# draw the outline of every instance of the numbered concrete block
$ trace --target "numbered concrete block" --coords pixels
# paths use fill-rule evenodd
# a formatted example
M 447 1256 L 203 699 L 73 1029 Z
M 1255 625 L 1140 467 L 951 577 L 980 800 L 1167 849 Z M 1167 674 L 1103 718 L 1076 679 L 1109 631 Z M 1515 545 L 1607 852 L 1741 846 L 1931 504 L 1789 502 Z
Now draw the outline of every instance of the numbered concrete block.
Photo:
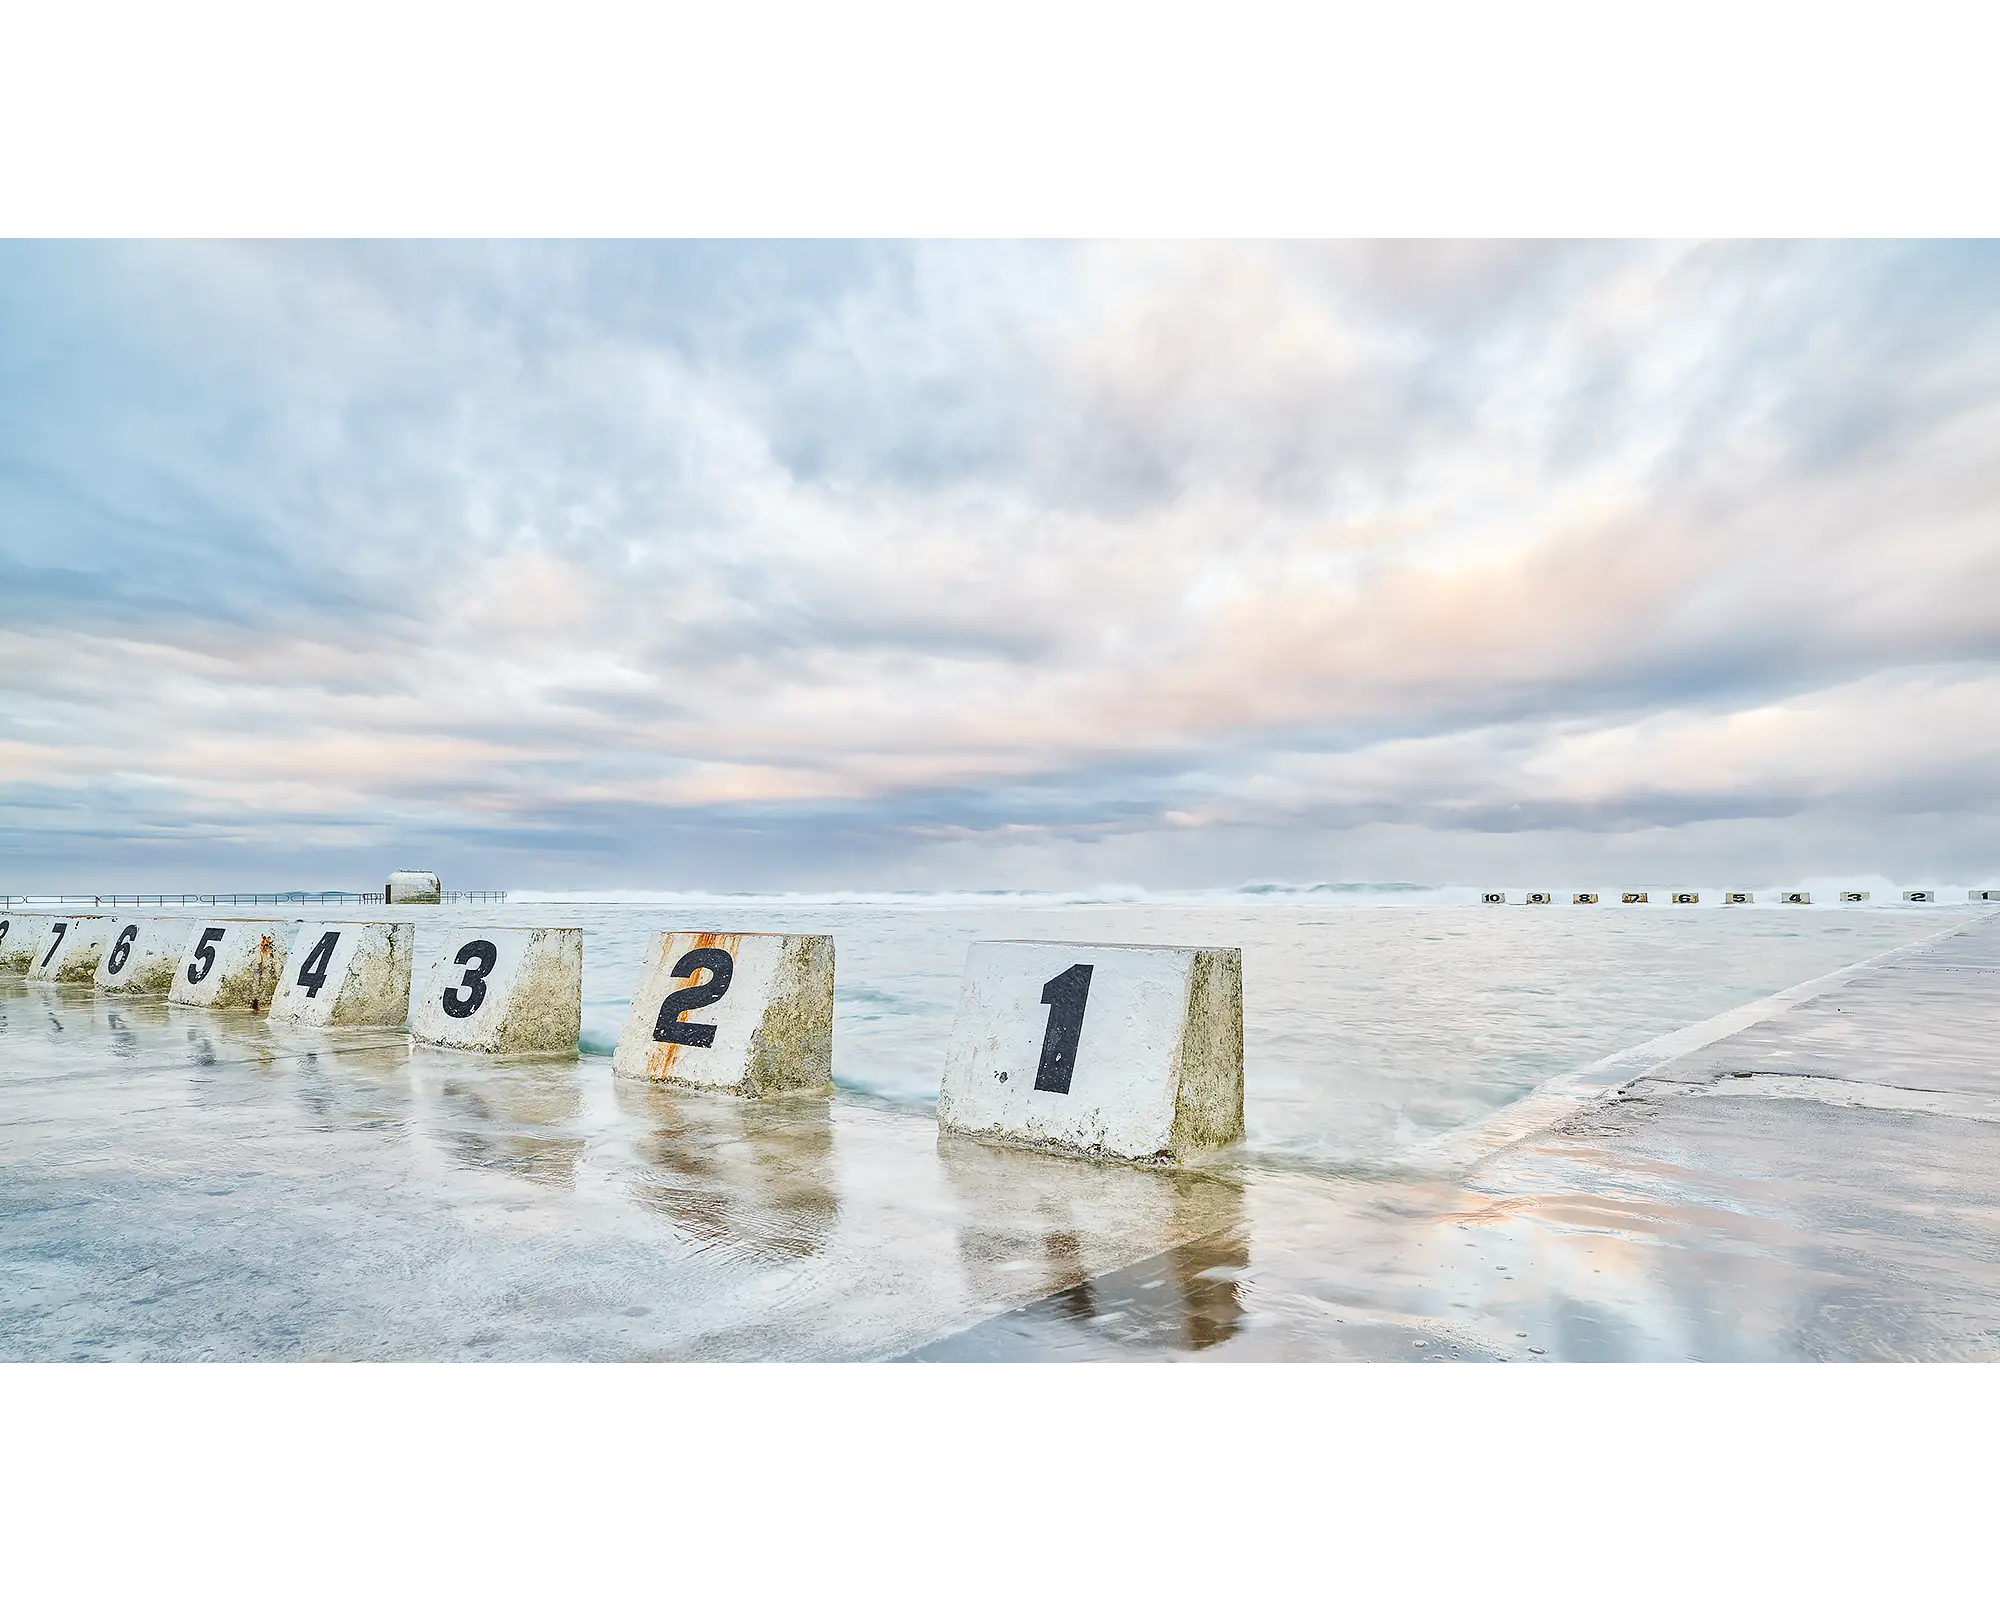
M 938 1113 L 940 1126 L 966 1135 L 1074 1154 L 1163 1164 L 1240 1140 L 1243 1130 L 1241 951 L 1236 949 L 1064 944 L 1006 940 L 972 945 L 946 1056 Z
M 1671 903 L 1678 905 L 1694 905 L 1699 903 L 1699 892 L 1685 891 L 1676 891 L 1671 896 Z
M 674 932 L 653 935 L 637 990 L 613 1055 L 615 1076 L 717 1089 L 748 1097 L 830 1093 L 835 957 L 833 939 L 822 935 Z
M 435 873 L 398 871 L 390 874 L 386 883 L 384 897 L 386 904 L 441 904 L 441 881 Z
M 53 918 L 48 915 L 10 911 L 0 913 L 0 973 L 25 974 L 31 965 Z
M 1936 902 L 1936 892 L 1929 890 L 1909 890 L 1903 892 L 1903 901 L 1910 903 L 1920 903 L 1927 904 Z
M 1975 889 L 1968 892 L 1968 901 L 1983 902 L 2000 901 L 2000 889 Z M 0 966 L 4 966 L 4 949 L 0 949 Z
M 1728 905 L 1745 905 L 1754 903 L 1754 894 L 1746 891 L 1726 891 L 1723 897 L 1723 904 Z
M 407 1026 L 416 925 L 405 922 L 345 922 L 300 925 L 271 1003 L 272 1021 L 319 1026 Z
M 572 1051 L 577 1047 L 581 1020 L 582 931 L 578 928 L 512 928 L 470 927 L 449 930 L 418 991 L 409 1029 L 416 1040 L 452 1048 L 493 1053 Z
M 57 915 L 52 917 L 25 974 L 30 983 L 87 984 L 92 982 L 102 953 L 108 919 L 101 916 L 73 916 Z
M 167 995 L 171 989 L 182 951 L 187 945 L 189 926 L 185 919 L 142 918 L 122 919 L 114 917 L 108 923 L 111 930 L 93 979 L 97 988 L 108 993 Z
M 218 1010 L 264 1012 L 270 1008 L 275 988 L 299 925 L 291 921 L 224 918 L 186 923 L 187 935 L 177 961 L 168 995 L 171 1004 Z
M 1553 903 L 1553 895 L 1548 892 L 1530 892 L 1525 897 L 1524 903 L 1531 905 L 1548 905 Z
M 1789 905 L 1809 905 L 1811 901 L 1810 893 L 1805 891 L 1782 891 L 1779 896 L 1779 903 Z
M 1594 892 L 1578 892 L 1573 895 L 1573 903 L 1580 905 L 1594 905 L 1599 903 L 1600 896 Z
M 1649 893 L 1645 891 L 1626 891 L 1621 893 L 1621 900 L 1623 904 L 1644 904 L 1649 902 Z
M 1505 904 L 1506 898 L 1504 892 L 1484 892 L 1481 898 L 1483 904 L 1492 905 L 1498 905 Z
M 1840 891 L 1837 899 L 1842 903 L 1856 903 L 1869 901 L 1871 895 L 1870 891 Z

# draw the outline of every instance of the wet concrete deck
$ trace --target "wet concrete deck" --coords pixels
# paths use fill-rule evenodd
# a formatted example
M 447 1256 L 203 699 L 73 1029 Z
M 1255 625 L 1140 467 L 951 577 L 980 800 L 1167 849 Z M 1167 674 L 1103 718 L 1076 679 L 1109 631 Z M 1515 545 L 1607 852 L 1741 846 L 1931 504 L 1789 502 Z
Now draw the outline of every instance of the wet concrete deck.
M 1282 1173 L 1249 1174 L 1237 1225 L 1079 1285 L 917 1351 L 917 1359 L 1079 1359 L 1176 1355 L 1231 1359 L 1952 1360 L 2000 1358 L 2000 920 L 1988 918 L 1820 985 L 1788 1005 L 1749 1008 L 1740 1028 L 1676 1054 L 1633 1052 L 1629 1084 L 1570 1105 L 1551 1126 L 1488 1150 L 1462 1179 L 1346 1183 Z M 1620 1077 L 1617 1066 L 1578 1077 L 1600 1092 Z
M 941 1138 L 930 1118 L 854 1100 L 762 1105 L 613 1081 L 604 1058 L 498 1062 L 424 1049 L 387 1030 L 319 1032 L 0 980 L 0 1359 L 1978 1359 L 2000 1354 L 2000 920 L 1990 918 L 1584 1071 L 1404 1171 L 1343 1177 L 1228 1157 L 1180 1174 L 1095 1165 Z

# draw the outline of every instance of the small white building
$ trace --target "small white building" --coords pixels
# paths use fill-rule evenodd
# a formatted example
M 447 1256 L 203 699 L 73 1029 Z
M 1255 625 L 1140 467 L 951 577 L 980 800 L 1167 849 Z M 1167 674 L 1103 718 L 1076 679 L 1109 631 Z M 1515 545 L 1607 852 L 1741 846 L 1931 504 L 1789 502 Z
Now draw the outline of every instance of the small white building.
M 441 904 L 441 882 L 437 874 L 417 871 L 395 871 L 390 873 L 385 886 L 385 904 Z

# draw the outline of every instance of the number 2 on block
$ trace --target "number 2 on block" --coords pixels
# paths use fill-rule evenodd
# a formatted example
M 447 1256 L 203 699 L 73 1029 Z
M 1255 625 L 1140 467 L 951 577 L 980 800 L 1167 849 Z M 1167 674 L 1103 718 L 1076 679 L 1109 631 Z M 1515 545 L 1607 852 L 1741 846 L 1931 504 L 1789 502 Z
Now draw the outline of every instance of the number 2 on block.
M 712 1047 L 717 1030 L 714 1024 L 692 1023 L 681 1020 L 686 1012 L 715 1004 L 727 993 L 733 978 L 733 959 L 727 951 L 711 947 L 699 947 L 684 954 L 671 969 L 670 976 L 682 979 L 702 970 L 711 975 L 706 980 L 672 991 L 662 1004 L 653 1033 L 656 1041 L 706 1048 Z
M 1062 1094 L 1069 1093 L 1093 969 L 1089 964 L 1075 964 L 1043 986 L 1040 1002 L 1050 1008 L 1034 1085 L 1034 1090 Z

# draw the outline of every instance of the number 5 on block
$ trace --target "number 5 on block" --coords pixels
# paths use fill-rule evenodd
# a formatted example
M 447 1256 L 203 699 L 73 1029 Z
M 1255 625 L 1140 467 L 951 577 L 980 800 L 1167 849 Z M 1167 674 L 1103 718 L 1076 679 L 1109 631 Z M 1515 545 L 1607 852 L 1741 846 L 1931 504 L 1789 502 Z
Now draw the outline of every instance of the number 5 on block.
M 1101 1158 L 1166 1163 L 1241 1139 L 1243 1128 L 1241 954 L 1239 949 L 1072 945 L 1009 941 L 974 944 L 969 955 L 946 1059 L 938 1112 L 941 1127 L 976 1137 Z
M 641 979 L 614 1053 L 613 1072 L 621 1077 L 717 1089 L 748 1097 L 830 1093 L 835 945 L 827 935 L 678 932 L 654 934 L 641 970 Z

